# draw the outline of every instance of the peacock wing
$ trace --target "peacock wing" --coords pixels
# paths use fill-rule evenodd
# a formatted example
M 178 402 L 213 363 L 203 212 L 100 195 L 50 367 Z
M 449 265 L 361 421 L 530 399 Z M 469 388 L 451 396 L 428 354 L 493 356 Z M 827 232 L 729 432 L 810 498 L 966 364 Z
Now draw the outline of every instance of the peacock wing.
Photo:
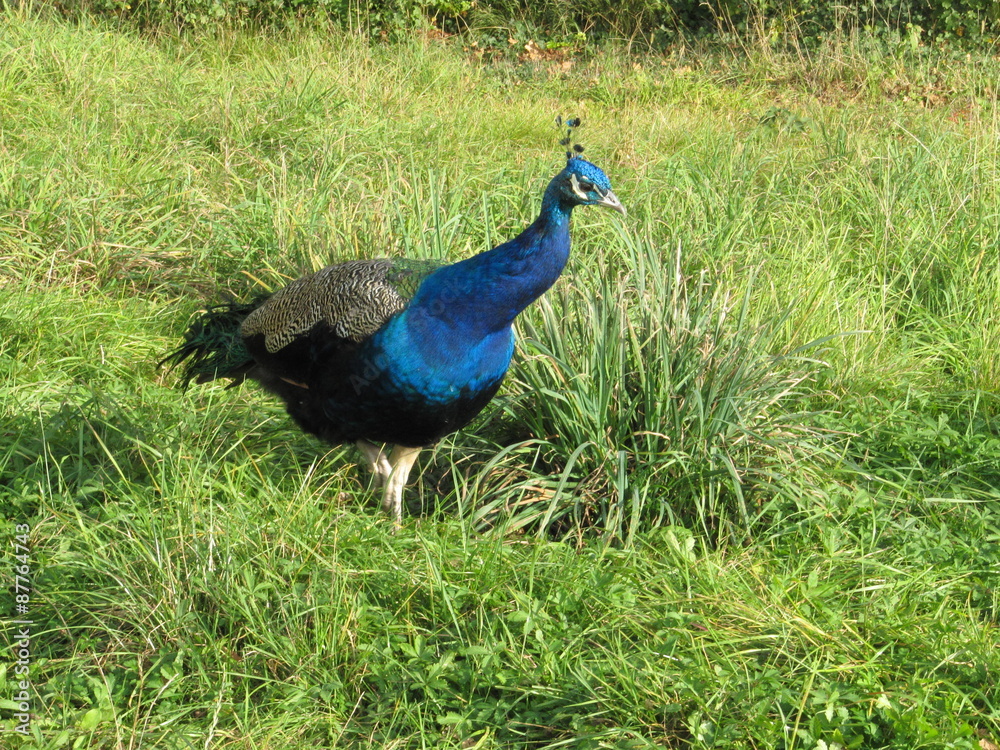
M 373 334 L 393 316 L 405 308 L 424 278 L 442 265 L 438 261 L 395 259 L 357 260 L 329 266 L 295 281 L 276 292 L 263 304 L 246 317 L 241 327 L 241 334 L 245 340 L 262 338 L 264 348 L 269 355 L 276 353 L 322 325 L 340 339 L 357 344 Z

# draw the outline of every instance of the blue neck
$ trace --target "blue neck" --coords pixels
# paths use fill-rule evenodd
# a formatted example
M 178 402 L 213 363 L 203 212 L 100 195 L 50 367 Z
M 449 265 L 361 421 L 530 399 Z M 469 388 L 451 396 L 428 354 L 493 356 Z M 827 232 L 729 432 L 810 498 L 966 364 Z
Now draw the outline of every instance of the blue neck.
M 573 205 L 561 199 L 554 180 L 545 192 L 540 213 L 534 222 L 515 238 L 479 255 L 440 269 L 424 281 L 407 311 L 410 316 L 431 317 L 434 327 L 440 326 L 463 337 L 477 340 L 510 327 L 517 315 L 553 285 L 566 265 L 570 251 L 569 220 Z

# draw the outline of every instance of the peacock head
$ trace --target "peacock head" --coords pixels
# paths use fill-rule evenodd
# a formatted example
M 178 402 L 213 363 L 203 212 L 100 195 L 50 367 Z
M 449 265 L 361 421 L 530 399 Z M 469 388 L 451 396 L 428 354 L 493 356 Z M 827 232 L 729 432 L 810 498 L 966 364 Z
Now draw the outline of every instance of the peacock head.
M 573 156 L 568 159 L 566 168 L 552 180 L 562 202 L 571 206 L 580 205 L 594 205 L 606 207 L 626 215 L 626 210 L 611 189 L 610 181 L 600 168 L 578 156 Z
M 559 142 L 566 150 L 567 164 L 564 170 L 554 178 L 548 190 L 556 193 L 560 204 L 569 209 L 577 205 L 594 205 L 603 206 L 618 211 L 624 216 L 627 212 L 611 189 L 610 182 L 602 170 L 595 165 L 581 158 L 584 148 L 580 143 L 574 143 L 574 130 L 581 126 L 581 119 L 577 117 L 564 118 L 560 116 L 555 119 L 557 128 L 566 127 L 565 135 Z

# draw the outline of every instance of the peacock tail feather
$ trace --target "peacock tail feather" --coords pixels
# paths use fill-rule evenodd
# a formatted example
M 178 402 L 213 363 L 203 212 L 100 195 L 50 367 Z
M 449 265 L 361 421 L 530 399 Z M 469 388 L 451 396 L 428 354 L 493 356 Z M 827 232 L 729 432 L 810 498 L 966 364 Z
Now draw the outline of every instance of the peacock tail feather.
M 261 295 L 246 303 L 233 301 L 209 307 L 191 321 L 184 335 L 182 344 L 158 363 L 159 368 L 167 364 L 172 369 L 182 366 L 181 381 L 186 388 L 192 380 L 200 384 L 219 378 L 226 377 L 235 379 L 230 387 L 243 382 L 254 363 L 241 334 L 241 325 L 248 315 L 258 308 L 267 300 L 269 295 Z

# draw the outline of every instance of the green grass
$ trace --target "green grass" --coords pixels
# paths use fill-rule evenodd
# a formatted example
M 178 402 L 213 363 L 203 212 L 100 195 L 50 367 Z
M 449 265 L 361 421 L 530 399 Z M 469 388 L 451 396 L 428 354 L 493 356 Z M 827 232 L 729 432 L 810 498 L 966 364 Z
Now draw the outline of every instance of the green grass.
M 15 662 L 0 661 L 0 697 L 5 747 L 188 747 L 975 748 L 1000 740 L 1000 588 L 1000 368 L 997 62 L 920 48 L 900 51 L 863 38 L 835 40 L 809 55 L 681 49 L 657 58 L 589 50 L 570 65 L 475 59 L 457 46 L 418 39 L 391 46 L 317 32 L 148 38 L 112 29 L 7 15 L 0 31 L 0 482 L 6 577 L 14 568 L 15 524 L 31 524 L 32 737 L 14 734 Z M 581 114 L 586 155 L 606 170 L 630 215 L 575 212 L 573 257 L 564 279 L 520 321 L 521 350 L 504 392 L 476 424 L 423 455 L 403 529 L 395 535 L 351 449 L 325 446 L 292 428 L 279 405 L 254 389 L 176 388 L 175 376 L 154 369 L 199 306 L 347 258 L 388 255 L 458 259 L 492 246 L 533 219 L 545 181 L 561 166 L 554 115 Z M 9 643 L 16 637 L 14 601 L 2 613 Z

